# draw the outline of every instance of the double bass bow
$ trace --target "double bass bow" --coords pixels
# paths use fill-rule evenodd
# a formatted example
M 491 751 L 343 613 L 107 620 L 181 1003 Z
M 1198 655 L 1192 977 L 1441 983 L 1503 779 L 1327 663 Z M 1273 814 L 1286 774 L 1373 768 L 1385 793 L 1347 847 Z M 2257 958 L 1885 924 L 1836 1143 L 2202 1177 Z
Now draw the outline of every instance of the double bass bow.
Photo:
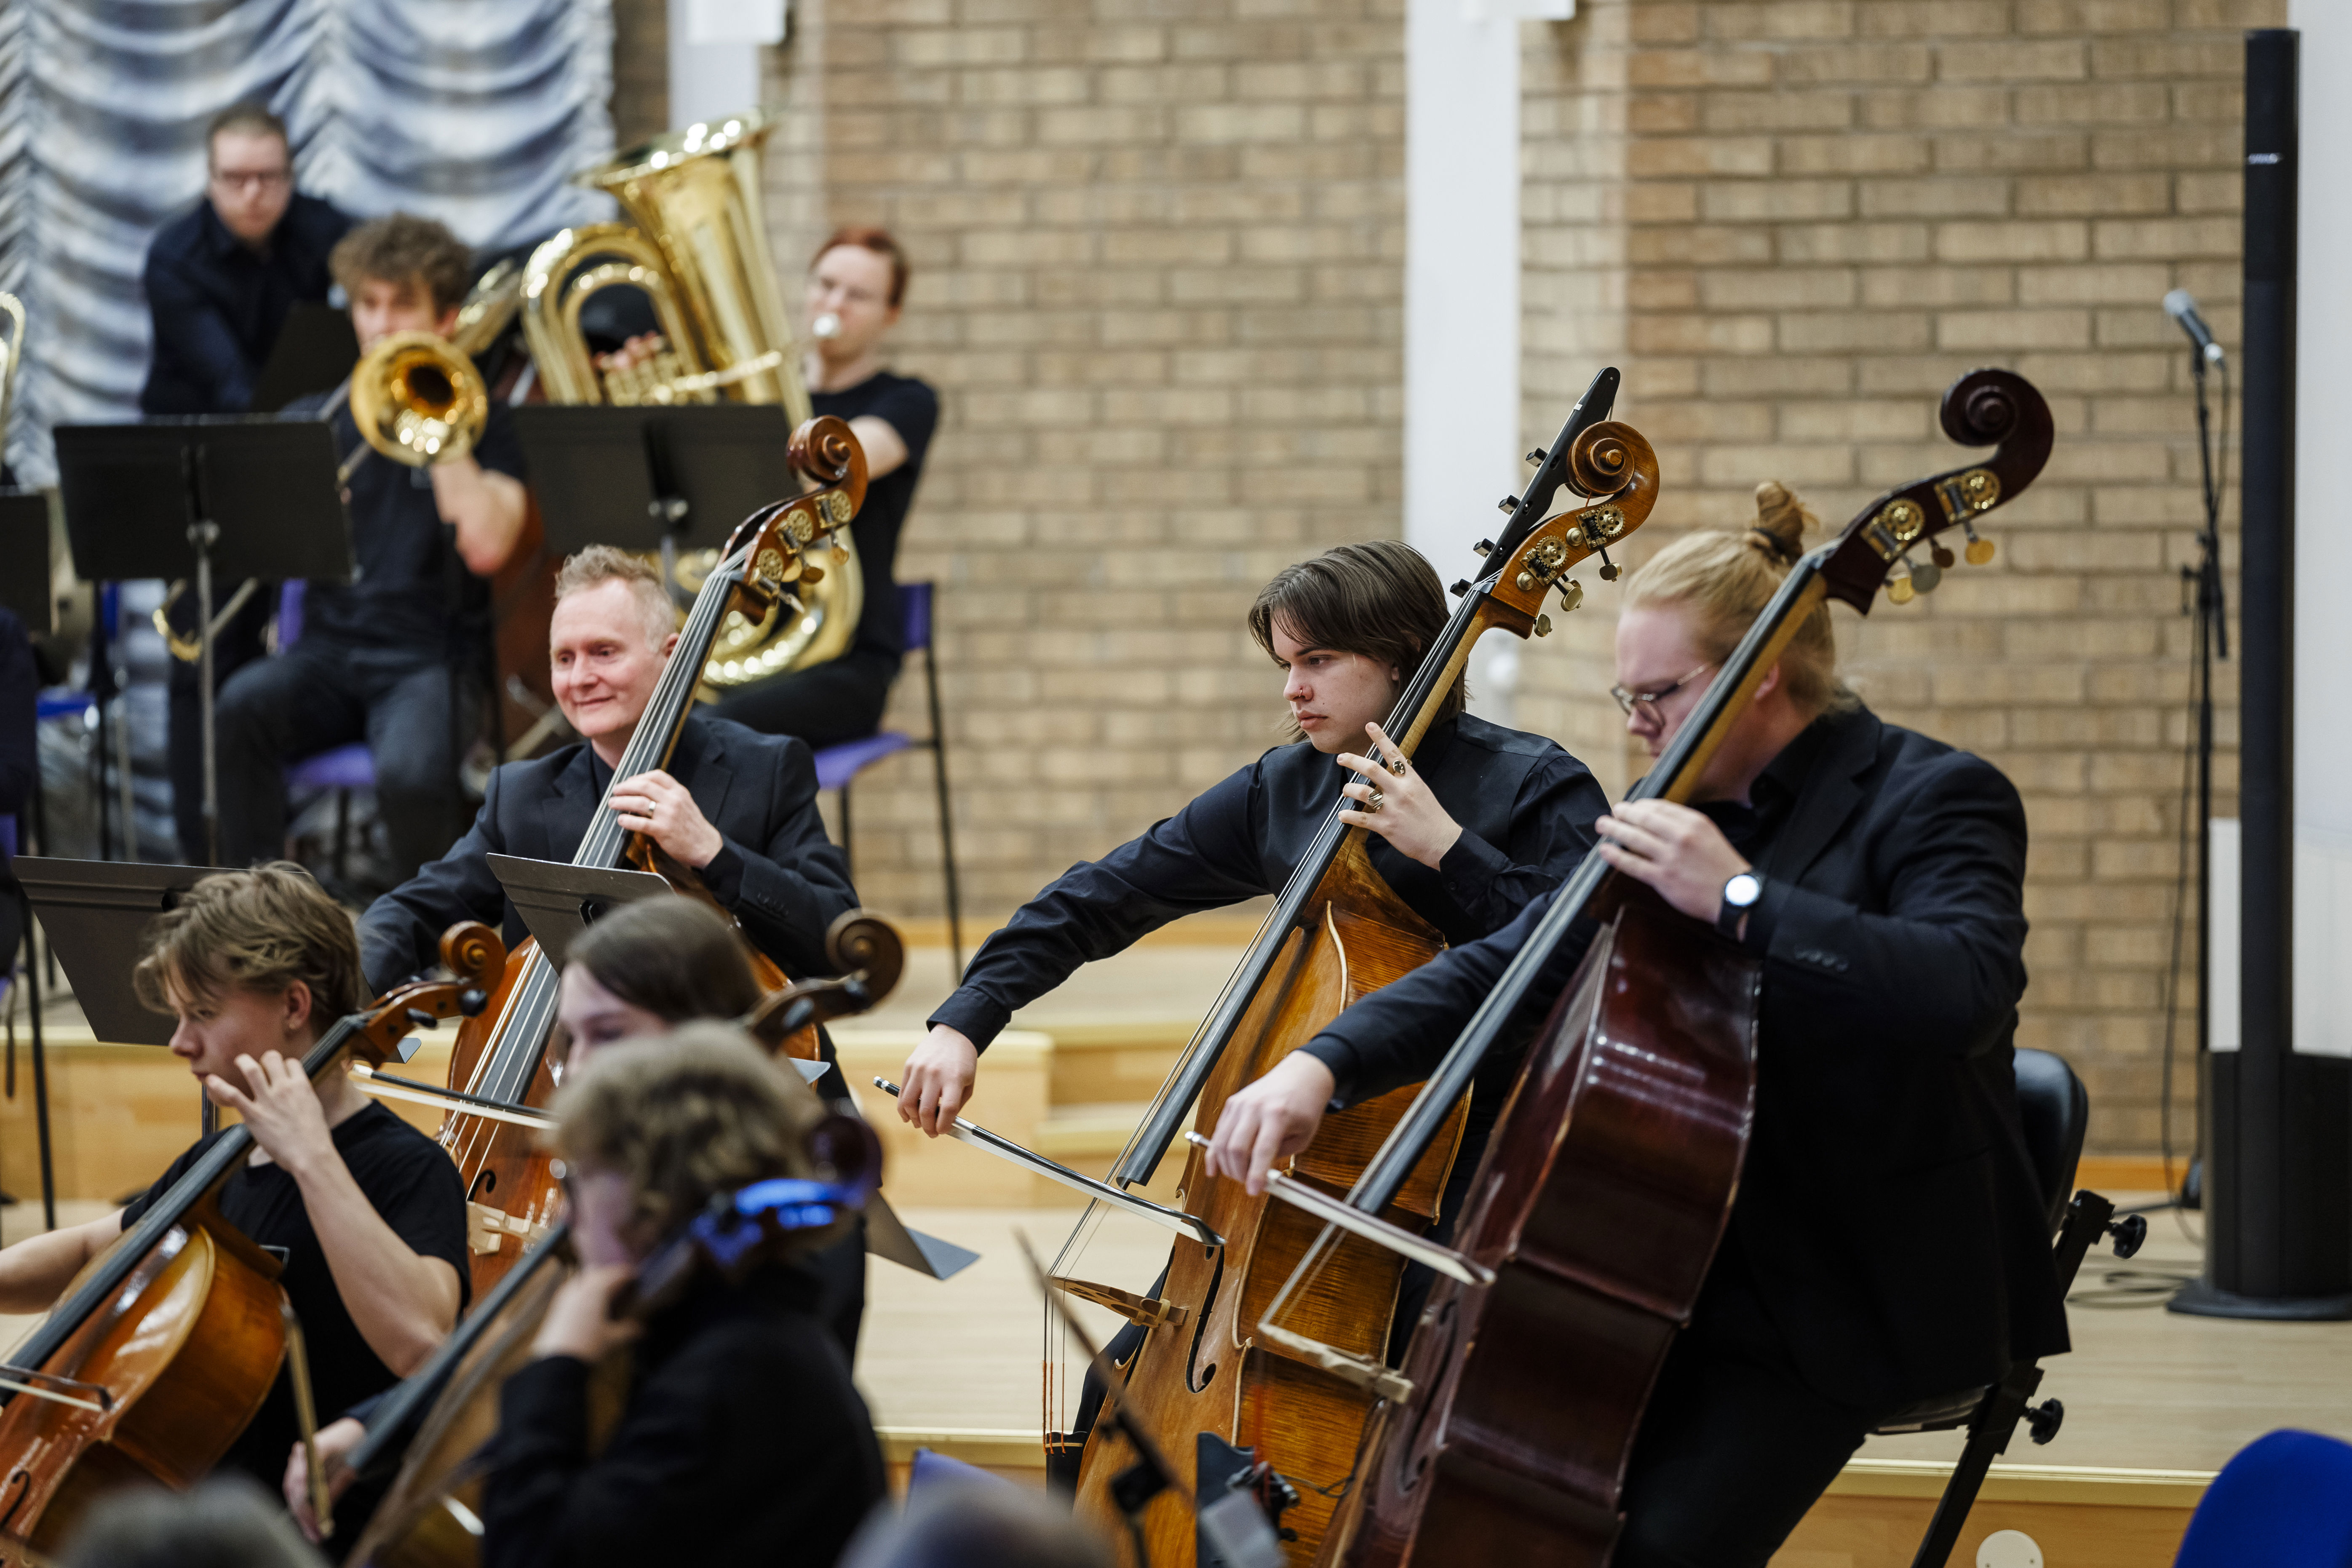
M 1693 1308 L 1728 1218 L 1749 1134 L 1761 967 L 1740 950 L 1613 871 L 1597 855 L 1569 879 L 1258 1326 L 1315 1350 L 1297 1310 L 1345 1233 L 1362 1239 L 1383 1232 L 1380 1216 L 1469 1081 L 1479 1058 L 1499 1042 L 1555 954 L 1581 919 L 1602 922 L 1574 976 L 1529 1048 L 1528 1064 L 1492 1135 L 1404 1364 L 1388 1390 L 1319 1562 L 1331 1567 L 1524 1560 L 1595 1567 L 1609 1561 L 1631 1447 L 1659 1367 Z M 2022 377 L 1999 369 L 1965 375 L 1945 393 L 1940 422 L 1958 444 L 1996 449 L 1978 462 L 1923 479 L 1870 501 L 1836 539 L 1800 558 L 1630 799 L 1683 800 L 1804 620 L 1830 598 L 1866 614 L 1882 584 L 1892 598 L 1930 589 L 1953 556 L 1936 536 L 1958 527 L 1970 539 L 1969 560 L 1990 559 L 1973 523 L 2000 504 L 2016 499 L 2044 467 L 2053 429 L 2044 399 Z M 1314 1214 L 1337 1205 L 1278 1179 L 1272 1189 Z
M 219 1215 L 216 1195 L 253 1152 L 251 1130 L 232 1126 L 123 1235 L 91 1262 L 36 1331 L 0 1366 L 0 1563 L 17 1568 L 39 1563 L 103 1493 L 124 1485 L 192 1486 L 217 1463 L 259 1409 L 298 1336 L 277 1280 L 281 1265 Z M 366 1011 L 340 1018 L 304 1057 L 304 1070 L 314 1082 L 349 1059 L 394 1060 L 412 1027 L 482 1010 L 507 956 L 496 931 L 467 921 L 444 933 L 440 954 L 454 979 L 412 983 L 390 993 Z M 308 1369 L 297 1363 L 298 1393 Z
M 1069 1277 L 1097 1209 L 1134 1208 L 1128 1193 L 1096 1202 L 1056 1261 L 1055 1284 L 1143 1328 L 1143 1342 L 1127 1363 L 1124 1423 L 1148 1429 L 1190 1486 L 1202 1456 L 1248 1440 L 1281 1472 L 1309 1483 L 1290 1520 L 1294 1563 L 1312 1554 L 1334 1504 L 1322 1487 L 1349 1474 L 1390 1331 L 1402 1265 L 1377 1246 L 1350 1246 L 1321 1278 L 1311 1329 L 1338 1356 L 1303 1355 L 1254 1333 L 1276 1283 L 1289 1273 L 1314 1236 L 1313 1225 L 1234 1184 L 1208 1181 L 1199 1152 L 1187 1151 L 1179 1231 L 1161 1288 L 1147 1297 Z M 1127 1190 L 1148 1184 L 1190 1112 L 1200 1128 L 1213 1128 L 1228 1098 L 1310 1038 L 1349 1005 L 1436 956 L 1444 939 L 1381 880 L 1368 857 L 1367 830 L 1338 820 L 1353 803 L 1341 796 L 1111 1174 Z M 1460 604 L 1409 681 L 1383 728 L 1404 758 L 1413 754 L 1484 632 L 1498 626 L 1522 637 L 1549 633 L 1545 602 L 1554 591 L 1573 610 L 1584 592 L 1567 574 L 1597 554 L 1604 579 L 1617 574 L 1606 552 L 1642 525 L 1657 499 L 1657 459 L 1637 430 L 1606 418 L 1620 376 L 1604 369 L 1575 407 L 1522 495 L 1507 501 L 1511 516 L 1479 582 L 1456 584 Z M 1401 1090 L 1330 1118 L 1295 1165 L 1298 1179 L 1345 1191 L 1412 1097 Z M 1467 1107 L 1459 1085 L 1447 1098 L 1443 1133 L 1423 1142 L 1407 1179 L 1384 1194 L 1381 1209 L 1398 1226 L 1422 1226 L 1435 1218 Z M 1123 1515 L 1115 1488 L 1124 1438 L 1098 1425 L 1080 1455 L 1076 1510 L 1115 1526 Z M 1152 1507 L 1140 1521 L 1141 1542 L 1153 1564 L 1191 1564 L 1197 1555 L 1193 1520 L 1171 1503 Z M 1554 516 L 1550 508 L 1563 489 L 1584 500 Z
M 706 659 L 730 613 L 740 605 L 762 614 L 789 584 L 815 581 L 836 557 L 832 535 L 854 519 L 866 490 L 866 458 L 846 422 L 824 416 L 803 423 L 791 437 L 789 460 L 816 488 L 760 510 L 738 527 L 696 596 L 678 639 L 571 863 L 606 867 L 631 864 L 663 876 L 683 895 L 709 900 L 698 877 L 669 859 L 650 840 L 621 829 L 608 802 L 613 784 L 667 764 L 688 713 Z M 485 1297 L 528 1244 L 551 1224 L 559 1190 L 527 1129 L 461 1108 L 451 1110 L 438 1136 L 466 1181 L 474 1292 Z M 545 1050 L 556 1016 L 560 975 L 533 941 L 518 943 L 488 1012 L 461 1030 L 450 1060 L 448 1088 L 491 1104 L 544 1106 L 554 1092 L 556 1071 Z M 786 979 L 764 955 L 751 950 L 754 970 L 771 990 Z M 819 1054 L 813 1029 L 784 1046 L 787 1054 L 806 1058 Z

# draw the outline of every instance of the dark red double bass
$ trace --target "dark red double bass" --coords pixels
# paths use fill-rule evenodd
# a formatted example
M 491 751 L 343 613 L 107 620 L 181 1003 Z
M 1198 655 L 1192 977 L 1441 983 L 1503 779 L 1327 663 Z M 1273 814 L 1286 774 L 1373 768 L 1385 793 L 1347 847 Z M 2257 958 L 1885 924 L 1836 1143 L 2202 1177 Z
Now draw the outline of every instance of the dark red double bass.
M 1526 1072 L 1494 1131 L 1459 1223 L 1452 1278 L 1441 1272 L 1391 1398 L 1384 1402 L 1318 1563 L 1357 1568 L 1412 1563 L 1511 1563 L 1600 1567 L 1614 1549 L 1626 1459 L 1659 1367 L 1692 1308 L 1726 1226 L 1752 1121 L 1759 969 L 1751 958 L 1592 858 L 1570 879 L 1346 1202 L 1358 1216 L 1377 1215 L 1580 916 L 1606 922 L 1533 1047 Z M 1874 500 L 1834 542 L 1802 557 L 1633 797 L 1682 801 L 1805 616 L 1831 597 L 1867 613 L 1882 584 L 1900 601 L 1932 587 L 1952 555 L 1934 536 L 1965 529 L 1972 563 L 1990 559 L 1972 521 L 2022 492 L 2045 465 L 2053 437 L 2046 403 L 2021 376 L 1989 369 L 1962 377 L 1943 398 L 1942 427 L 1958 444 L 1998 448 L 1982 462 L 1927 478 Z

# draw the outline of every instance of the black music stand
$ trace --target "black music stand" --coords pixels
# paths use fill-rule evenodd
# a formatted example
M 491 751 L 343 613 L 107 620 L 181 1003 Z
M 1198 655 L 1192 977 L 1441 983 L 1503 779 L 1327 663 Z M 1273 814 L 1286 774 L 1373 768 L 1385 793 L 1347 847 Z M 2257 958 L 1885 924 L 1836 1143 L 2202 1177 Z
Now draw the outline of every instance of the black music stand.
M 206 859 L 218 862 L 212 576 L 216 570 L 235 578 L 350 582 L 353 557 L 333 440 L 325 422 L 228 417 L 55 427 L 56 448 L 76 572 L 87 582 L 193 578 L 196 586 L 200 647 L 200 696 Z
M 674 896 L 675 890 L 662 877 L 641 870 L 583 866 L 489 853 L 485 859 L 550 962 L 561 968 L 571 944 L 592 922 L 623 904 L 651 897 Z
M 29 635 L 41 637 L 54 629 L 54 602 L 51 586 L 49 501 L 46 492 L 36 490 L 0 490 L 0 605 L 16 613 Z
M 676 592 L 676 553 L 679 549 L 718 548 L 751 512 L 807 488 L 787 459 L 791 429 L 783 412 L 772 405 L 733 404 L 671 405 L 520 405 L 513 410 L 551 552 L 566 555 L 593 543 L 661 553 L 666 579 Z
M 637 870 L 586 867 L 492 854 L 485 859 L 550 961 L 561 966 L 570 944 L 590 923 L 621 904 L 653 896 L 675 896 L 675 891 L 663 878 Z M 946 1279 L 978 1259 L 980 1254 L 905 1226 L 877 1190 L 865 1208 L 866 1250 L 932 1279 Z M 792 1060 L 792 1065 L 811 1082 L 829 1068 L 830 1062 Z
M 266 363 L 256 380 L 250 405 L 255 413 L 273 413 L 300 397 L 334 389 L 352 373 L 361 352 L 348 312 L 321 302 L 297 302 L 289 312 Z
M 12 863 L 32 913 L 37 913 L 52 956 L 66 972 L 96 1038 L 111 1043 L 168 1046 L 175 1022 L 140 1005 L 127 980 L 143 950 L 147 926 L 208 871 L 205 868 L 22 857 Z M 43 1039 L 36 989 L 32 1047 L 46 1226 L 56 1228 Z M 216 1125 L 216 1110 L 200 1089 L 203 1131 L 209 1134 Z

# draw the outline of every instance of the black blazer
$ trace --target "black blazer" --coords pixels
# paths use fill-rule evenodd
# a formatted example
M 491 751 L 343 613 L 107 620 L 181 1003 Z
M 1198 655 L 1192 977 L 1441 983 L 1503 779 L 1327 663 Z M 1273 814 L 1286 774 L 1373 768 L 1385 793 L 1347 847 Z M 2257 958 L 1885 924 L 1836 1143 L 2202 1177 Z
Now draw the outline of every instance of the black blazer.
M 688 1299 L 653 1320 L 634 1350 L 634 1381 L 616 1429 L 593 1459 L 587 1453 L 590 1367 L 573 1357 L 547 1357 L 525 1365 L 504 1384 L 484 1504 L 484 1568 L 641 1568 L 645 1565 L 831 1564 L 887 1490 L 879 1445 L 840 1347 L 816 1310 L 821 1289 L 814 1278 L 791 1266 L 769 1265 L 736 1286 L 708 1279 Z
M 699 875 L 720 904 L 733 912 L 754 944 L 796 979 L 828 973 L 823 940 L 831 921 L 857 904 L 844 855 L 827 837 L 816 806 L 817 784 L 810 748 L 798 739 L 763 735 L 730 721 L 691 715 L 686 721 L 667 771 L 688 789 L 700 811 L 725 837 L 725 847 Z M 541 758 L 498 767 L 473 826 L 444 857 L 372 905 L 359 925 L 363 969 L 377 994 L 436 963 L 440 934 L 453 922 L 468 919 L 499 923 L 511 947 L 527 931 L 487 863 L 488 852 L 568 863 L 578 849 L 603 796 L 592 752 L 582 742 Z
M 1990 763 L 1859 710 L 1819 721 L 1812 763 L 1790 812 L 1749 852 L 1767 881 L 1744 943 L 1763 963 L 1757 1112 L 1731 1226 L 1717 1268 L 1743 1268 L 1776 1337 L 1809 1385 L 1843 1403 L 1873 1410 L 1996 1381 L 2013 1359 L 2058 1352 L 2068 1345 L 2042 1197 L 2023 1152 L 2014 1092 L 2011 1045 L 2023 986 L 2025 815 L 2014 787 Z M 1454 950 L 1352 1007 L 1306 1048 L 1334 1068 L 1347 1104 L 1426 1076 L 1551 904 L 1549 893 L 1492 938 Z M 1565 985 L 1591 937 L 1571 939 L 1538 985 L 1506 1049 L 1520 1045 Z

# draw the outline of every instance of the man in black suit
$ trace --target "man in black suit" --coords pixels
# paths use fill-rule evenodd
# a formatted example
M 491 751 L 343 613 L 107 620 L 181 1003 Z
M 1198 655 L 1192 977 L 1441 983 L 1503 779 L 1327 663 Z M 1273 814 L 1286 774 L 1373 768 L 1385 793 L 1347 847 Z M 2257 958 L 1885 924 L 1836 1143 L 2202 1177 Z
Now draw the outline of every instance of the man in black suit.
M 572 859 L 598 809 L 610 809 L 625 828 L 646 834 L 732 912 L 754 944 L 794 977 L 827 972 L 823 939 L 833 920 L 856 904 L 842 851 L 829 842 L 817 809 L 814 758 L 806 743 L 701 717 L 688 718 L 668 767 L 613 783 L 613 774 L 677 641 L 673 612 L 653 565 L 608 547 L 591 547 L 564 563 L 550 630 L 555 700 L 583 742 L 495 771 L 472 829 L 443 857 L 373 904 L 361 921 L 362 957 L 370 984 L 381 991 L 433 963 L 441 931 L 461 919 L 502 923 L 509 944 L 520 940 L 525 927 L 486 861 L 489 852 L 562 862 Z
M 1705 770 L 1690 804 L 1625 802 L 1597 824 L 1602 858 L 1762 961 L 1758 1082 L 1752 1135 L 1729 1225 L 1692 1317 L 1665 1362 L 1630 1460 L 1614 1568 L 1761 1567 L 1875 1425 L 1905 1405 L 1997 1382 L 2014 1360 L 2059 1352 L 2068 1344 L 2042 1202 L 2021 1146 L 2011 1047 L 2023 988 L 2025 817 L 2016 791 L 1990 763 L 1876 719 L 1838 683 L 1825 605 L 1775 665 Z M 1551 907 L 1548 892 L 1501 931 L 1448 952 L 1351 1008 L 1318 1037 L 1227 1103 L 1208 1163 L 1262 1190 L 1266 1171 L 1307 1142 L 1324 1112 L 1425 1078 Z M 1706 533 L 1678 541 L 1630 582 L 1617 637 L 1618 702 L 1654 758 L 1662 752 L 1796 556 L 1802 524 L 1789 504 L 1742 534 Z M 1569 982 L 1594 934 L 1588 920 L 1532 988 L 1508 1043 L 1521 1047 Z
M 150 245 L 142 277 L 153 323 L 153 356 L 139 404 L 149 416 L 248 412 L 257 381 L 294 303 L 326 301 L 332 283 L 327 258 L 354 220 L 324 200 L 297 195 L 288 132 L 283 121 L 258 103 L 239 103 L 216 116 L 206 130 L 207 183 L 205 199 L 160 230 Z

